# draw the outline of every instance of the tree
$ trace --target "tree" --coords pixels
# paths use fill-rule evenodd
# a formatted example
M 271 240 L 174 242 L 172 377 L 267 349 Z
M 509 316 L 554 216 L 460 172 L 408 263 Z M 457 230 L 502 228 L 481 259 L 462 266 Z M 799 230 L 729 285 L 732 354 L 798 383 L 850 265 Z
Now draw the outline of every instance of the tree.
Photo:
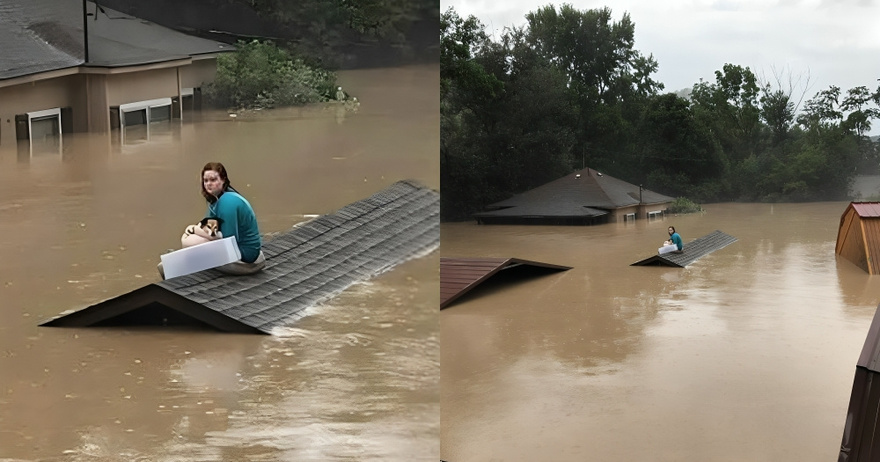
M 439 13 L 439 1 L 433 0 L 229 0 L 245 3 L 261 15 L 286 26 L 291 33 L 291 43 L 296 52 L 322 64 L 337 60 L 344 49 L 356 43 L 376 45 L 378 41 L 393 45 L 396 50 L 409 50 L 415 24 L 424 23 L 435 28 Z
M 706 127 L 694 117 L 688 101 L 672 93 L 650 97 L 636 131 L 638 140 L 632 164 L 640 166 L 641 170 L 635 178 L 655 189 L 659 189 L 673 195 L 690 195 L 701 201 L 717 199 L 723 188 L 722 180 L 727 168 L 723 154 Z
M 716 82 L 712 84 L 702 81 L 694 85 L 691 97 L 697 117 L 713 131 L 728 158 L 732 161 L 740 161 L 755 154 L 760 140 L 760 111 L 758 103 L 759 89 L 756 78 L 749 68 L 726 63 L 721 70 L 715 72 Z
M 771 147 L 777 147 L 787 140 L 790 131 L 794 124 L 796 115 L 798 111 L 809 86 L 810 78 L 809 74 L 794 79 L 789 71 L 787 78 L 775 69 L 773 77 L 775 85 L 765 81 L 761 83 L 760 110 L 761 118 L 769 128 L 771 133 Z M 795 88 L 802 85 L 803 91 L 795 98 Z
M 558 8 L 550 5 L 527 14 L 527 33 L 525 39 L 532 50 L 547 63 L 557 68 L 566 76 L 579 112 L 579 128 L 577 135 L 581 144 L 581 156 L 593 166 L 619 175 L 625 174 L 628 167 L 618 159 L 631 143 L 631 136 L 645 99 L 663 88 L 662 84 L 653 80 L 652 75 L 658 68 L 653 56 L 644 56 L 634 48 L 634 24 L 626 12 L 618 22 L 613 20 L 611 10 L 607 8 L 580 11 L 567 3 Z
M 441 209 L 444 220 L 466 218 L 489 203 L 503 199 L 568 173 L 572 167 L 572 150 L 575 143 L 577 112 L 570 95 L 567 76 L 543 60 L 528 46 L 523 29 L 508 29 L 498 43 L 489 41 L 479 21 L 473 17 L 462 19 L 450 8 L 443 14 L 441 27 L 441 181 L 444 186 Z
M 268 41 L 238 42 L 236 52 L 219 55 L 217 62 L 217 75 L 214 81 L 205 87 L 205 97 L 211 104 L 221 107 L 248 108 L 267 108 L 279 106 L 301 105 L 330 100 L 335 93 L 336 83 L 336 73 L 312 67 L 304 63 L 302 59 L 294 58 L 285 50 Z
M 619 22 L 612 21 L 611 10 L 607 8 L 580 11 L 565 3 L 558 11 L 551 4 L 526 15 L 530 43 L 536 52 L 555 65 L 569 77 L 576 91 L 592 102 L 614 103 L 634 89 L 646 94 L 653 94 L 663 85 L 651 79 L 650 74 L 656 71 L 658 65 L 652 56 L 645 57 L 633 49 L 635 26 L 626 12 Z

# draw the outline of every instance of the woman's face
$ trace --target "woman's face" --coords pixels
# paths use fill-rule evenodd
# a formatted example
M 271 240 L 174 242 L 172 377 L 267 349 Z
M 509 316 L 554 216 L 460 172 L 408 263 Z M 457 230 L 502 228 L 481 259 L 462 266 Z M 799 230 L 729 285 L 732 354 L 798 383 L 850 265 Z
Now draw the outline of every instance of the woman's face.
M 669 229 L 668 227 L 668 234 L 671 235 L 674 233 L 674 228 L 670 227 Z
M 219 173 L 213 170 L 206 170 L 203 174 L 203 183 L 204 187 L 207 192 L 215 197 L 219 195 L 222 190 L 224 182 L 221 178 Z

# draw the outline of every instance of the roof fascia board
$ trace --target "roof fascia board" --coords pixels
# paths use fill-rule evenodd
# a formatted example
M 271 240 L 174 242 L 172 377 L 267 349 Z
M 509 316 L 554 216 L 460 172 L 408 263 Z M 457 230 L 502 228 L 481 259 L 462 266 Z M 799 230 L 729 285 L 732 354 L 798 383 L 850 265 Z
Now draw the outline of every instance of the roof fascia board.
M 3 80 L 0 80 L 0 88 L 14 86 L 62 77 L 78 74 L 80 72 L 79 67 L 71 67 L 73 68 L 68 68 L 36 73 L 23 76 L 15 77 Z
M 231 49 L 227 51 L 216 52 L 212 52 L 200 54 L 195 54 L 190 57 L 193 61 L 198 61 L 210 59 L 216 59 L 221 55 L 236 51 L 235 49 Z
M 178 67 L 182 66 L 191 65 L 193 58 L 185 58 L 176 60 L 144 65 L 116 67 L 101 67 L 81 66 L 38 73 L 2 80 L 0 80 L 0 88 L 8 87 L 69 76 L 79 74 L 97 74 L 101 75 L 120 74 Z
M 120 74 L 178 67 L 192 64 L 192 58 L 183 58 L 174 60 L 148 64 L 130 66 L 110 67 L 88 66 L 81 66 L 79 72 L 85 74 Z

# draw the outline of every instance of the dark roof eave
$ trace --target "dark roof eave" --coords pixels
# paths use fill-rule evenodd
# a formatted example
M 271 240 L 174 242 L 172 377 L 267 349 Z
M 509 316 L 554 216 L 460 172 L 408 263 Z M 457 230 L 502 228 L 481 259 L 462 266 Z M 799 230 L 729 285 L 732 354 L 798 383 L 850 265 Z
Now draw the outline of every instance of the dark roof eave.
M 4 78 L 0 76 L 0 87 L 11 86 L 42 80 L 67 76 L 78 73 L 80 68 L 82 68 L 82 64 L 65 67 L 56 69 L 37 71 L 30 73 L 17 75 Z
M 0 88 L 38 81 L 52 79 L 81 73 L 87 74 L 123 73 L 162 68 L 167 68 L 190 64 L 194 61 L 216 58 L 219 53 L 206 53 L 192 56 L 176 56 L 169 59 L 161 59 L 124 63 L 89 62 L 57 69 L 39 71 L 31 73 L 12 76 L 5 78 L 0 77 Z

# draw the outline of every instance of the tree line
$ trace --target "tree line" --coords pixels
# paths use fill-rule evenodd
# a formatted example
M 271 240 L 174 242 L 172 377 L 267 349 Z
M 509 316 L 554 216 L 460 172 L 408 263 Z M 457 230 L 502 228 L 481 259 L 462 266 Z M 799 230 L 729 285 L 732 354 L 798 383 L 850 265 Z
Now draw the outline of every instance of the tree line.
M 809 201 L 845 199 L 855 174 L 877 172 L 880 161 L 877 145 L 865 135 L 880 115 L 880 91 L 861 86 L 844 91 L 833 85 L 805 101 L 790 76 L 777 74 L 765 82 L 747 67 L 728 63 L 715 72 L 715 82 L 698 81 L 686 96 L 665 92 L 663 84 L 653 79 L 659 63 L 634 48 L 634 24 L 628 13 L 615 21 L 609 8 L 578 10 L 570 5 L 550 6 L 528 13 L 523 27 L 506 28 L 499 38 L 490 38 L 477 17 L 461 18 L 452 7 L 441 14 L 441 217 L 445 220 L 466 219 L 486 205 L 527 190 L 587 166 L 667 195 L 689 198 L 698 202 L 735 201 Z

